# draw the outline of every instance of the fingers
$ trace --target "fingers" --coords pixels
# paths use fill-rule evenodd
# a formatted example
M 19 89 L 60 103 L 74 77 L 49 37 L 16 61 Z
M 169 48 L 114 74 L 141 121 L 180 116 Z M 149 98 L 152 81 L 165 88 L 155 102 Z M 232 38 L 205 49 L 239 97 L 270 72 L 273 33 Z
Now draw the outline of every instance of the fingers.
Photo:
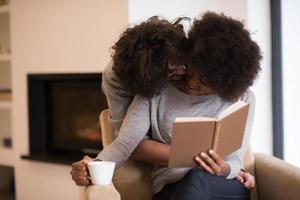
M 249 188 L 249 190 L 254 188 L 256 186 L 250 181 L 246 181 L 245 183 L 244 181 L 244 185 L 248 190 Z
M 255 177 L 251 175 L 252 174 L 246 172 L 245 178 L 243 179 L 245 179 L 244 186 L 249 189 L 253 189 L 255 186 Z
M 77 170 L 72 168 L 72 170 L 70 172 L 71 175 L 78 176 L 88 176 L 89 174 L 88 175 L 88 170 Z
M 202 160 L 201 158 L 197 156 L 195 159 L 196 159 L 196 161 L 199 165 L 200 166 L 206 171 L 210 173 L 211 174 L 215 174 L 215 173 L 211 167 L 209 166 L 203 161 Z
M 240 171 L 239 175 L 244 181 L 242 182 L 247 189 L 253 189 L 255 186 L 255 177 L 250 174 L 251 173 Z
M 244 183 L 244 178 L 243 180 L 242 176 L 239 175 L 235 177 L 236 180 L 241 183 Z
M 75 162 L 72 164 L 72 168 L 70 172 L 71 177 L 72 175 L 72 180 L 77 184 L 75 185 L 82 186 L 86 186 L 90 184 L 90 181 L 88 177 L 89 175 L 86 163 L 92 160 L 92 158 L 85 156 L 83 159 L 77 162 Z
M 224 164 L 224 160 L 214 151 L 213 150 L 209 150 L 208 152 L 217 164 L 221 166 L 222 165 Z
M 88 186 L 90 183 L 90 179 L 89 181 L 88 177 L 82 177 L 72 176 L 72 180 L 77 184 L 75 185 L 82 186 Z
M 215 169 L 218 171 L 214 171 L 218 174 L 216 175 L 221 175 L 225 177 L 230 173 L 230 168 L 229 164 L 226 163 L 223 159 L 223 158 L 218 155 L 214 150 L 210 149 L 208 152 L 211 157 L 215 162 L 217 165 L 219 167 Z
M 87 170 L 87 163 L 93 161 L 93 160 L 92 158 L 88 156 L 84 156 L 83 159 L 77 162 L 75 162 L 72 164 L 72 168 L 76 169 L 77 170 Z
M 210 149 L 209 154 L 203 153 L 203 152 L 199 154 L 200 155 L 196 157 L 196 162 L 204 169 L 210 173 L 213 174 L 220 176 L 224 176 L 225 177 L 229 174 L 230 170 L 230 166 L 224 162 L 224 160 L 216 153 L 212 150 L 211 151 Z
M 77 184 L 75 185 L 81 186 L 85 186 L 89 185 L 90 181 L 88 177 L 87 172 L 83 172 L 75 170 L 71 170 L 70 174 L 72 178 L 72 180 Z
M 84 160 L 80 160 L 80 161 L 72 163 L 72 168 L 73 168 L 77 170 L 85 170 L 86 168 L 86 164 L 82 161 Z
M 216 175 L 220 175 L 221 170 L 220 166 L 216 163 L 214 159 L 213 159 L 208 155 L 207 154 L 202 152 L 200 155 L 201 155 L 201 156 L 204 160 L 212 169 Z

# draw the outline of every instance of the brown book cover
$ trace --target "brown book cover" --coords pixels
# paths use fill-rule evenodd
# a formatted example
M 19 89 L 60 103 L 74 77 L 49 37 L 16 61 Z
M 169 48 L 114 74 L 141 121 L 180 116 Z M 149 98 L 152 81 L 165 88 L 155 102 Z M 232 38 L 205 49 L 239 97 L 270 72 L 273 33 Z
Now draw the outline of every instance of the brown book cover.
M 176 118 L 173 126 L 171 148 L 169 163 L 169 167 L 191 167 L 195 166 L 194 158 L 201 152 L 206 152 L 210 149 L 213 149 L 223 158 L 241 147 L 249 110 L 249 104 L 239 101 L 226 108 L 217 118 L 204 118 L 200 117 L 182 118 Z

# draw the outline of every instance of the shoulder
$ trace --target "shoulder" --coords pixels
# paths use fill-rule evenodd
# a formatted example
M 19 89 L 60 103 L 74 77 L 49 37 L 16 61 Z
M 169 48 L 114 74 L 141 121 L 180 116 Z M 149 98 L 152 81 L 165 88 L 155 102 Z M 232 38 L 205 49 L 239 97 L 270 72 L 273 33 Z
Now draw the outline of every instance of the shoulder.
M 241 100 L 245 102 L 250 104 L 250 115 L 253 116 L 254 116 L 256 104 L 255 106 L 255 97 L 254 93 L 250 90 L 247 90 L 244 94 L 240 99 Z
M 165 101 L 161 101 L 161 99 L 165 99 L 170 96 L 170 85 L 168 84 L 162 88 L 159 92 L 155 94 L 151 97 L 147 97 L 139 95 L 135 95 L 132 104 L 136 105 L 137 104 L 143 105 L 152 106 L 160 104 L 161 104 Z
M 114 65 L 113 61 L 110 61 L 110 62 L 106 67 L 103 72 L 102 77 L 102 88 L 107 92 L 113 92 L 119 95 L 120 97 L 133 98 L 134 95 L 130 92 L 126 90 L 120 82 L 113 69 L 113 65 Z
M 239 101 L 240 100 L 251 104 L 254 104 L 255 102 L 255 96 L 253 92 L 249 89 L 240 97 Z
M 113 70 L 113 66 L 114 64 L 112 60 L 111 60 L 104 70 L 103 73 L 103 77 L 104 81 L 114 82 L 118 82 L 118 81 L 117 77 Z

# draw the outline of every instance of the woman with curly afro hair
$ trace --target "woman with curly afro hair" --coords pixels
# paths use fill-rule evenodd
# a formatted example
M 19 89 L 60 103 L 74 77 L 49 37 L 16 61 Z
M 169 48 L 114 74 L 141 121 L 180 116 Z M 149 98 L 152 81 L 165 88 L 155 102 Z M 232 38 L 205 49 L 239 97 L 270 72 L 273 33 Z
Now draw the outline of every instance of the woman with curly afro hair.
M 239 98 L 253 83 L 260 69 L 260 63 L 261 57 L 260 50 L 257 44 L 251 39 L 249 31 L 244 29 L 244 25 L 240 22 L 224 15 L 219 15 L 208 11 L 201 20 L 195 20 L 191 29 L 188 34 L 189 54 L 188 63 L 195 69 L 200 76 L 202 82 L 211 87 L 223 98 L 227 100 L 233 100 Z
M 105 93 L 110 111 L 110 121 L 117 133 L 120 128 L 125 115 L 134 95 L 139 95 L 150 98 L 161 90 L 166 85 L 168 81 L 173 80 L 181 79 L 185 72 L 183 49 L 186 41 L 186 37 L 181 21 L 190 19 L 186 17 L 177 18 L 174 22 L 170 22 L 158 16 L 153 16 L 147 20 L 131 28 L 127 28 L 121 35 L 117 42 L 113 46 L 112 62 L 106 67 L 102 75 L 102 89 Z M 136 152 L 131 156 L 135 159 L 153 163 L 157 162 L 156 156 L 152 150 L 161 148 L 162 143 L 148 139 L 144 139 L 140 144 Z M 86 162 L 92 159 L 85 155 L 85 158 L 73 164 L 71 174 L 73 179 L 77 185 L 82 186 L 90 184 L 87 174 Z

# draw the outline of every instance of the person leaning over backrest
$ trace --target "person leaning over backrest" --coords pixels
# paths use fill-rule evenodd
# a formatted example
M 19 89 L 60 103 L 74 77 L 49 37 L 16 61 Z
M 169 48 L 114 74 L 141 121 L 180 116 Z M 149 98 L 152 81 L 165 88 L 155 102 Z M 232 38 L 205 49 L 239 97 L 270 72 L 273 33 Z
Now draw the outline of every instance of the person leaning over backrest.
M 127 28 L 121 35 L 118 41 L 114 44 L 113 48 L 112 61 L 105 69 L 102 76 L 102 89 L 106 96 L 110 113 L 110 120 L 117 133 L 121 125 L 127 111 L 128 107 L 132 100 L 135 94 L 150 97 L 157 93 L 169 80 L 173 80 L 180 79 L 185 73 L 185 69 L 182 57 L 182 49 L 185 44 L 186 36 L 180 23 L 183 18 L 178 18 L 172 23 L 160 17 L 154 16 L 147 20 L 131 28 Z M 132 157 L 135 159 L 152 163 L 160 162 L 152 149 L 163 149 L 166 155 L 169 150 L 162 144 L 149 139 L 144 139 L 141 143 Z M 86 156 L 80 161 L 73 163 L 71 172 L 72 178 L 78 186 L 83 186 L 90 184 L 86 163 L 93 158 Z

